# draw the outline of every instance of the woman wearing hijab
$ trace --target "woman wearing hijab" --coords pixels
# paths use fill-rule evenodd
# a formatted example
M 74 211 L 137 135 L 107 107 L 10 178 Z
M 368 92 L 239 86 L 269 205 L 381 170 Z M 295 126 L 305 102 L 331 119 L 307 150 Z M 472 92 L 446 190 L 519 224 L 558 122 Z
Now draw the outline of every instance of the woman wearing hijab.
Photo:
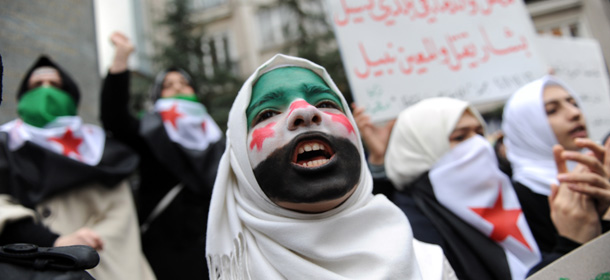
M 429 98 L 403 110 L 399 115 L 390 137 L 385 159 L 386 173 L 398 190 L 394 195 L 394 201 L 406 214 L 412 225 L 415 238 L 421 241 L 441 245 L 459 279 L 524 279 L 528 270 L 539 261 L 540 255 L 534 239 L 522 214 L 518 200 L 507 176 L 500 171 L 492 147 L 484 137 L 484 122 L 478 112 L 466 102 L 448 98 Z
M 137 152 L 142 159 L 139 166 L 139 186 L 136 193 L 136 198 L 142 233 L 143 249 L 158 279 L 206 279 L 208 274 L 205 264 L 205 235 L 210 197 L 219 159 L 224 149 L 221 131 L 204 107 L 197 99 L 191 77 L 184 71 L 177 68 L 170 68 L 158 74 L 151 92 L 151 100 L 154 104 L 152 110 L 139 119 L 129 113 L 129 72 L 127 66 L 128 57 L 134 49 L 129 39 L 119 32 L 115 32 L 110 38 L 116 48 L 115 57 L 103 86 L 101 97 L 101 119 L 105 129 L 109 131 L 119 140 L 125 143 Z
M 100 264 L 89 272 L 97 279 L 155 279 L 149 266 L 142 254 L 134 204 L 126 179 L 137 167 L 138 157 L 125 146 L 106 135 L 101 127 L 83 123 L 76 110 L 81 96 L 77 86 L 65 70 L 45 56 L 41 56 L 26 74 L 17 95 L 19 118 L 0 127 L 0 192 L 13 198 L 21 205 L 35 211 L 43 226 L 27 216 L 3 229 L 1 240 L 11 243 L 32 243 L 43 247 L 62 246 L 80 244 L 95 248 L 100 256 Z
M 410 227 L 404 215 L 383 195 L 372 196 L 372 179 L 364 160 L 363 148 L 349 107 L 325 69 L 307 60 L 278 54 L 258 68 L 247 80 L 237 95 L 229 115 L 226 150 L 221 160 L 211 202 L 206 251 L 212 279 L 420 279 L 422 275 L 415 255 Z M 428 260 L 429 265 L 434 263 L 438 279 L 452 270 L 445 266 L 441 250 Z
M 587 139 L 587 129 L 584 117 L 580 109 L 577 95 L 567 86 L 552 76 L 546 76 L 521 87 L 507 102 L 504 109 L 502 129 L 504 131 L 507 156 L 512 167 L 514 187 L 523 206 L 523 211 L 542 252 L 549 253 L 569 245 L 573 247 L 589 240 L 592 236 L 582 239 L 566 233 L 563 226 L 557 226 L 556 218 L 551 219 L 553 212 L 560 213 L 552 210 L 560 201 L 554 202 L 557 195 L 552 186 L 560 183 L 567 183 L 568 189 L 560 188 L 559 192 L 567 193 L 559 197 L 571 197 L 566 194 L 573 191 L 584 194 L 581 205 L 597 208 L 596 210 L 573 223 L 568 224 L 575 228 L 582 229 L 590 228 L 584 223 L 592 216 L 597 227 L 608 208 L 610 194 L 603 194 L 610 192 L 610 186 L 608 182 L 610 167 L 604 148 Z M 570 160 L 565 171 L 558 172 L 557 160 Z M 582 148 L 587 148 L 592 151 L 593 155 L 581 153 Z M 608 223 L 602 221 L 603 228 L 608 229 Z M 552 203 L 548 205 L 550 196 Z

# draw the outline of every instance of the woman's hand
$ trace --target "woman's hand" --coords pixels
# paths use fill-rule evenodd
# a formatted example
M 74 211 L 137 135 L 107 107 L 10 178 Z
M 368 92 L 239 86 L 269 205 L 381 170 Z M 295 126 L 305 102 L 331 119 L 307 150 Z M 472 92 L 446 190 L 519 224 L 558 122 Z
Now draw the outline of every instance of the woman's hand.
M 389 121 L 383 126 L 375 126 L 370 120 L 370 116 L 364 112 L 366 108 L 357 106 L 354 102 L 351 105 L 354 118 L 363 139 L 363 141 L 367 148 L 369 153 L 368 161 L 372 164 L 381 165 L 384 163 L 384 159 L 390 135 L 395 122 L 395 120 Z
M 119 73 L 128 70 L 128 59 L 131 53 L 135 50 L 134 46 L 127 36 L 117 30 L 111 34 L 110 39 L 111 43 L 115 46 L 115 56 L 112 64 L 110 68 L 110 73 Z
M 77 245 L 84 245 L 89 246 L 97 250 L 102 250 L 104 245 L 102 240 L 100 236 L 95 232 L 88 228 L 84 227 L 71 234 L 61 236 L 57 238 L 54 244 L 54 247 L 66 246 Z
M 595 203 L 593 198 L 585 194 L 577 192 L 572 190 L 572 185 L 581 185 L 584 183 L 576 182 L 562 182 L 560 186 L 553 184 L 551 186 L 551 193 L 548 198 L 552 220 L 559 234 L 560 235 L 580 243 L 585 243 L 601 234 L 601 225 Z M 553 150 L 559 175 L 568 175 L 564 157 L 562 155 L 564 149 L 560 145 L 556 145 Z M 576 167 L 576 172 L 585 172 L 585 166 Z
M 610 204 L 610 141 L 608 141 L 604 147 L 588 139 L 577 139 L 576 144 L 584 148 L 588 148 L 591 152 L 584 154 L 571 151 L 562 151 L 559 156 L 564 160 L 570 160 L 580 163 L 573 172 L 559 172 L 557 179 L 562 183 L 568 183 L 567 186 L 572 190 L 590 197 L 594 199 L 599 216 L 602 217 L 609 212 Z

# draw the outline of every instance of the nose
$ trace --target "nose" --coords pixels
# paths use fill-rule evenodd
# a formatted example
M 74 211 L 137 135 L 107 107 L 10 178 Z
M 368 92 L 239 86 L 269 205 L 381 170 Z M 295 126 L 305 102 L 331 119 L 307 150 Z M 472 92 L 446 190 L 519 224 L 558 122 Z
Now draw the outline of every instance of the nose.
M 570 120 L 578 120 L 580 119 L 582 114 L 580 108 L 571 104 L 569 105 L 568 106 L 568 116 Z
M 290 107 L 297 106 L 297 108 L 293 109 L 289 117 L 288 122 L 288 130 L 295 130 L 299 128 L 312 126 L 321 124 L 322 120 L 322 112 L 315 107 L 309 104 L 304 101 L 297 101 Z

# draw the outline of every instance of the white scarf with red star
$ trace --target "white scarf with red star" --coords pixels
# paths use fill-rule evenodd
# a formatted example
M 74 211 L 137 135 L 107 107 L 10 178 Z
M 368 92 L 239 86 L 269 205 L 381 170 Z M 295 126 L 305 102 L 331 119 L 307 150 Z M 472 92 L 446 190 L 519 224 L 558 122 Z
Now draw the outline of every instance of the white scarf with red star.
M 81 118 L 77 116 L 66 116 L 59 117 L 42 128 L 35 127 L 28 124 L 19 119 L 14 120 L 1 126 L 0 131 L 4 131 L 8 133 L 10 138 L 9 145 L 9 150 L 14 151 L 23 146 L 25 142 L 31 142 L 43 148 L 65 156 L 92 166 L 97 165 L 100 161 L 103 154 L 105 142 L 105 132 L 101 127 L 89 124 L 83 124 Z
M 222 136 L 222 132 L 215 122 L 206 111 L 205 107 L 200 103 L 184 100 L 170 98 L 168 99 L 159 99 L 154 106 L 154 111 L 160 114 L 163 121 L 166 132 L 172 141 L 186 148 L 201 151 L 205 150 L 210 144 L 218 141 Z
M 482 136 L 476 135 L 456 146 L 439 159 L 430 171 L 429 176 L 435 196 L 440 203 L 463 220 L 496 242 L 504 249 L 513 279 L 524 279 L 530 268 L 540 261 L 540 253 L 523 213 L 517 196 L 508 177 L 499 170 L 492 147 Z

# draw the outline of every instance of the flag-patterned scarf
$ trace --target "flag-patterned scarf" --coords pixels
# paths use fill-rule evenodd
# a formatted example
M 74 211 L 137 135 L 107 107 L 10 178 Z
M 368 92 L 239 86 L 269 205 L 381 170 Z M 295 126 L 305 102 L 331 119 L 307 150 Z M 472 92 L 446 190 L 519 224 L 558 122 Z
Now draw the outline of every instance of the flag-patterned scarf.
M 540 261 L 540 253 L 523 213 L 517 196 L 508 177 L 500 171 L 491 145 L 481 136 L 476 135 L 459 144 L 438 160 L 429 173 L 432 188 L 439 203 L 466 222 L 500 245 L 504 250 L 511 274 L 513 279 L 524 279 L 530 268 Z
M 74 116 L 58 118 L 43 128 L 39 128 L 29 125 L 18 119 L 1 126 L 0 131 L 4 134 L 2 144 L 7 152 L 3 155 L 8 163 L 8 171 L 11 175 L 8 182 L 0 182 L 9 186 L 8 191 L 25 205 L 31 207 L 50 196 L 84 186 L 90 183 L 100 183 L 107 186 L 112 187 L 132 173 L 138 164 L 138 157 L 127 147 L 113 140 L 107 138 L 103 130 L 97 126 L 82 123 L 80 117 Z

